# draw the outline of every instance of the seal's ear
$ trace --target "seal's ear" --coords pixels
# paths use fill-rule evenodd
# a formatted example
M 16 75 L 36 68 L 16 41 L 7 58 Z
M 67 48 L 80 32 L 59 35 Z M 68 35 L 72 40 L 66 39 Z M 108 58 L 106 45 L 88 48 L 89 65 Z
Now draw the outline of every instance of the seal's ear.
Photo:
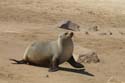
M 70 32 L 70 37 L 72 38 L 74 34 L 73 32 Z

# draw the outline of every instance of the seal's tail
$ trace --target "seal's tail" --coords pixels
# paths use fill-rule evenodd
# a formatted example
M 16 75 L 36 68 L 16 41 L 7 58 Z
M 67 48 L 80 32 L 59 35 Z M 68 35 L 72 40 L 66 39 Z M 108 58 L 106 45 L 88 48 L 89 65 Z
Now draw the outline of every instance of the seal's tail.
M 28 62 L 24 60 L 20 60 L 12 59 L 8 59 L 10 60 L 16 62 L 12 64 L 26 64 Z

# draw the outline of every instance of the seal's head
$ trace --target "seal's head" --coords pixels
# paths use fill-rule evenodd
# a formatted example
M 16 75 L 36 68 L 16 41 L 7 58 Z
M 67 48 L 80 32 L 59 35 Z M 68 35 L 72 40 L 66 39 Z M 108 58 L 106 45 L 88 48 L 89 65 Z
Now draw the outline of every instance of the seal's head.
M 72 38 L 74 34 L 73 32 L 65 32 L 61 34 L 60 33 L 59 38 L 62 40 L 72 39 Z
M 72 38 L 74 34 L 73 32 L 65 32 L 63 33 L 58 36 L 58 45 L 60 49 L 61 47 L 61 49 L 65 47 L 67 47 L 65 49 L 69 48 L 68 49 L 74 48 L 73 47 L 73 43 Z

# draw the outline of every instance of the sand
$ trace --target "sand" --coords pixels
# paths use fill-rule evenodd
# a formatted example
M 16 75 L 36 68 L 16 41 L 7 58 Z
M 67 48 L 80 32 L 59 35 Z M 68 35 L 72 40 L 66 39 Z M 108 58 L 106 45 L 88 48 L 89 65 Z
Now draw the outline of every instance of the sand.
M 125 1 L 123 0 L 66 0 L 12 0 L 0 0 L 0 57 L 0 83 L 57 83 L 125 83 L 125 5 Z M 76 23 L 80 25 L 80 32 L 74 32 L 75 34 L 73 41 L 83 47 L 91 49 L 96 50 L 97 53 L 100 59 L 100 63 L 95 64 L 93 63 L 89 64 L 85 64 L 85 71 L 82 69 L 78 69 L 74 68 L 67 63 L 60 65 L 61 69 L 58 71 L 52 73 L 48 72 L 48 68 L 40 67 L 33 66 L 24 64 L 21 65 L 13 64 L 9 59 L 13 58 L 18 60 L 21 59 L 28 44 L 34 41 L 39 40 L 45 41 L 46 40 L 53 40 L 57 39 L 57 35 L 62 32 L 67 30 L 64 30 L 57 28 L 57 24 L 64 20 L 71 20 Z M 99 26 L 99 31 L 89 31 L 89 29 L 95 26 Z M 85 33 L 86 31 L 90 33 L 87 36 Z

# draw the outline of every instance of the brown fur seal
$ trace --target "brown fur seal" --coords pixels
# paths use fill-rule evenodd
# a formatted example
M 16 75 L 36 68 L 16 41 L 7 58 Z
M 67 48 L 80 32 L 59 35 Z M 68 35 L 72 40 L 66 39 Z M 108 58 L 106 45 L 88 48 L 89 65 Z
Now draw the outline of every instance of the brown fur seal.
M 61 64 L 66 61 L 70 63 L 73 67 L 80 68 L 85 67 L 81 64 L 76 62 L 74 59 L 72 53 L 73 55 L 73 47 L 74 49 L 73 44 L 72 38 L 73 36 L 73 32 L 65 32 L 59 35 L 57 40 L 56 41 L 44 42 L 35 42 L 33 43 L 29 46 L 28 47 L 25 52 L 24 55 L 23 59 L 19 61 L 14 59 L 11 59 L 11 60 L 16 62 L 18 64 L 22 64 L 27 63 L 35 65 L 44 66 L 50 67 L 49 71 L 52 72 L 57 71 L 59 69 L 58 65 Z

